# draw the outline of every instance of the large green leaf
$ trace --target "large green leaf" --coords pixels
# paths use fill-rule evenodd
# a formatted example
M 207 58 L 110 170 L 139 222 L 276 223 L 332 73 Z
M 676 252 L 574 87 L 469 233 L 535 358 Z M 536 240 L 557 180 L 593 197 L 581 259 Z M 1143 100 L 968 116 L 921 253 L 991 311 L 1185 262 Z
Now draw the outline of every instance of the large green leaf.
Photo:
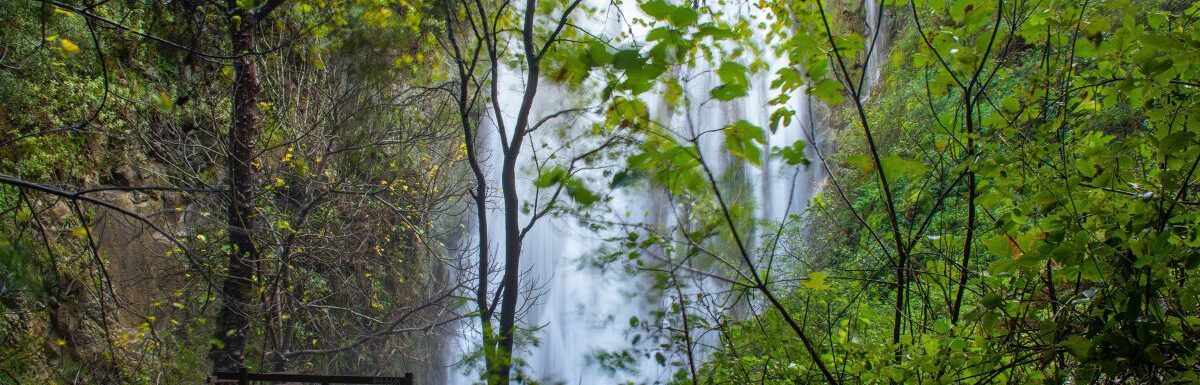
M 844 102 L 844 98 L 842 94 L 842 84 L 832 79 L 827 78 L 820 81 L 808 89 L 809 93 L 815 96 L 819 99 L 831 105 L 838 105 Z
M 650 0 L 648 1 L 641 2 L 639 6 L 648 16 L 661 20 L 668 18 L 672 13 L 675 7 L 662 0 Z
M 565 168 L 555 166 L 547 169 L 542 169 L 538 176 L 534 181 L 534 186 L 540 188 L 544 188 L 552 186 L 561 182 L 570 176 L 568 172 Z
M 756 166 L 761 166 L 762 160 L 762 152 L 760 145 L 765 143 L 765 133 L 763 129 L 745 120 L 740 120 L 724 128 L 726 147 L 730 152 L 734 156 L 745 160 Z
M 712 97 L 718 100 L 724 101 L 728 101 L 748 95 L 748 90 L 747 86 L 741 85 L 734 85 L 726 84 L 713 88 L 711 92 Z
M 724 61 L 716 71 L 720 80 L 726 84 L 745 85 L 749 85 L 748 69 L 743 65 L 739 63 L 731 61 Z

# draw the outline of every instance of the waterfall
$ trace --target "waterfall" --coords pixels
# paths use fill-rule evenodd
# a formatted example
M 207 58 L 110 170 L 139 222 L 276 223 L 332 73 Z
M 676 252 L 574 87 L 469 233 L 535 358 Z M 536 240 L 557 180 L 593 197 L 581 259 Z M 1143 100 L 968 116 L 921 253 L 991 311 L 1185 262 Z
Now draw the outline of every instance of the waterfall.
M 589 359 L 596 351 L 615 351 L 629 346 L 628 320 L 635 316 L 647 319 L 648 314 L 675 301 L 672 295 L 648 298 L 649 285 L 639 279 L 583 266 L 578 260 L 602 246 L 603 236 L 583 227 L 574 219 L 547 216 L 531 229 L 523 244 L 521 272 L 524 286 L 532 282 L 542 295 L 529 309 L 521 323 L 525 328 L 536 328 L 537 346 L 518 347 L 517 357 L 528 363 L 527 374 L 536 379 L 569 384 L 607 384 L 628 381 L 643 383 L 667 383 L 673 368 L 660 368 L 652 359 L 637 359 L 636 373 L 609 374 Z M 794 91 L 789 102 L 796 114 L 791 124 L 769 133 L 766 147 L 784 147 L 802 139 L 809 142 L 806 151 L 813 167 L 792 166 L 764 154 L 762 169 L 730 160 L 722 149 L 723 140 L 718 133 L 705 135 L 700 141 L 700 151 L 716 172 L 725 172 L 730 167 L 743 167 L 745 183 L 759 204 L 756 217 L 777 223 L 804 211 L 807 202 L 821 189 L 827 177 L 823 168 L 816 165 L 816 148 L 827 149 L 830 130 L 825 120 L 813 118 L 812 110 L 825 108 L 819 103 L 810 100 L 803 88 Z M 772 108 L 768 103 L 775 93 L 769 87 L 775 71 L 789 64 L 787 59 L 769 51 L 761 53 L 767 68 L 752 75 L 749 95 L 730 102 L 711 101 L 675 112 L 668 111 L 663 100 L 645 100 L 655 118 L 677 133 L 713 131 L 742 118 L 766 129 Z M 671 225 L 674 220 L 661 191 L 616 191 L 611 204 L 615 213 L 632 213 L 623 220 Z M 495 133 L 494 118 L 489 112 L 479 127 L 489 185 L 493 192 L 500 178 L 500 142 Z M 708 63 L 679 70 L 688 100 L 706 101 L 713 86 L 720 84 Z M 523 91 L 522 72 L 503 67 L 497 78 L 501 108 L 507 115 L 515 112 Z M 571 106 L 570 93 L 547 81 L 541 83 L 531 120 Z M 451 340 L 446 359 L 453 364 L 479 344 L 478 319 L 464 321 L 464 337 Z M 578 22 L 614 36 L 624 27 L 604 11 L 610 3 L 595 0 L 593 19 Z M 870 52 L 866 90 L 876 81 L 888 47 L 883 37 Z M 489 223 L 492 250 L 502 250 L 504 232 L 501 208 L 489 209 Z M 874 0 L 865 0 L 868 50 L 881 11 Z M 531 201 L 538 190 L 532 186 L 533 170 L 521 169 L 519 181 L 521 201 Z M 745 2 L 730 2 L 725 11 L 762 19 L 767 12 Z M 457 368 L 449 368 L 448 383 L 458 385 L 478 382 L 478 378 Z M 641 14 L 636 2 L 624 2 L 619 9 L 626 18 Z M 715 281 L 699 279 L 694 290 L 708 291 L 719 288 Z M 469 242 L 479 242 L 472 223 L 467 224 Z M 527 144 L 533 147 L 554 139 L 537 136 Z M 767 45 L 764 31 L 755 31 L 760 48 Z M 527 147 L 519 164 L 529 164 L 531 151 Z M 645 27 L 633 26 L 634 37 L 645 34 Z M 651 99 L 660 97 L 650 92 L 642 96 Z M 522 223 L 528 220 L 528 214 L 522 214 Z
M 886 61 L 891 43 L 890 38 L 890 20 L 881 10 L 876 0 L 863 0 L 863 4 L 866 26 L 865 35 L 867 39 L 868 63 L 864 70 L 866 74 L 864 78 L 865 82 L 862 88 L 864 92 L 864 99 L 870 96 L 871 91 L 878 80 L 883 65 Z

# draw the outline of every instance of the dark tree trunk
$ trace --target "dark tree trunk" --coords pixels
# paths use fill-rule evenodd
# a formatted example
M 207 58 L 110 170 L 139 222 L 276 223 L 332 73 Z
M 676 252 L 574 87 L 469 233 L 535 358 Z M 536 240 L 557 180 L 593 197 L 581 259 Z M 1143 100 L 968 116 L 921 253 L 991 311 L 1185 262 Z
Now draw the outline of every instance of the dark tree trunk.
M 509 154 L 506 158 L 502 172 L 502 179 L 505 222 L 505 262 L 504 275 L 502 281 L 504 286 L 500 313 L 499 366 L 490 378 L 494 376 L 499 384 L 508 384 L 510 379 L 512 354 L 513 350 L 517 303 L 519 299 L 519 279 L 521 244 L 519 217 L 519 201 L 517 191 L 515 166 L 518 146 L 510 147 Z M 519 147 L 519 141 L 514 141 Z
M 257 22 L 257 15 L 253 12 L 238 8 L 235 0 L 229 0 L 230 8 L 235 10 L 230 17 L 230 29 L 233 51 L 238 57 L 233 60 L 235 75 L 232 121 L 228 136 L 229 143 L 228 172 L 230 189 L 228 207 L 228 226 L 230 249 L 226 277 L 221 291 L 223 304 L 217 319 L 215 334 L 216 343 L 211 347 L 210 355 L 214 370 L 228 371 L 235 370 L 244 364 L 246 339 L 248 324 L 247 304 L 250 299 L 252 280 L 258 256 L 251 234 L 255 224 L 254 209 L 254 185 L 253 154 L 259 119 L 257 109 L 259 86 L 256 65 L 252 53 L 255 45 L 254 32 Z
M 525 5 L 522 35 L 527 70 L 526 75 L 526 88 L 504 159 L 501 179 L 505 219 L 505 259 L 503 284 L 504 288 L 501 306 L 499 352 L 501 365 L 495 374 L 499 384 L 508 384 L 511 376 L 517 306 L 519 299 L 520 285 L 519 272 L 523 237 L 519 219 L 520 204 L 516 182 L 517 163 L 523 142 L 528 134 L 529 118 L 536 95 L 540 78 L 540 56 L 534 38 L 535 31 L 534 22 L 537 6 L 537 0 L 527 0 Z

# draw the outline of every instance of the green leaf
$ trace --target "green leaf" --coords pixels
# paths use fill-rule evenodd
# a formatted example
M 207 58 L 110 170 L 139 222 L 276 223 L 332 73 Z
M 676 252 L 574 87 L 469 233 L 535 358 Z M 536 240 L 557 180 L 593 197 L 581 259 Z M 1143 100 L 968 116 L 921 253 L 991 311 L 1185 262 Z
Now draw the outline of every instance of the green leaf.
M 694 35 L 698 39 L 705 37 L 711 37 L 715 40 L 721 40 L 732 39 L 737 35 L 730 29 L 721 25 L 709 22 L 701 24 Z
M 613 55 L 612 63 L 614 68 L 628 71 L 632 69 L 639 69 L 644 65 L 645 60 L 641 58 L 637 50 L 625 49 L 627 50 L 622 50 Z
M 863 173 L 874 171 L 874 163 L 871 156 L 863 154 L 855 154 L 857 155 L 846 156 L 845 162 L 847 165 Z
M 774 89 L 779 89 L 782 93 L 787 93 L 797 89 L 804 83 L 801 73 L 797 70 L 793 68 L 788 67 L 786 68 L 782 68 L 776 71 L 777 78 L 771 82 L 771 87 Z
M 984 244 L 988 251 L 999 257 L 1007 258 L 1013 256 L 1013 246 L 1007 236 L 1003 234 L 996 234 L 984 240 Z
M 712 89 L 711 94 L 715 99 L 723 101 L 729 101 L 744 96 L 748 94 L 748 90 L 746 86 L 725 84 Z
M 542 170 L 534 182 L 534 186 L 540 188 L 545 188 L 561 182 L 568 178 L 568 174 L 567 170 L 561 167 L 553 167 L 551 168 Z
M 685 6 L 683 7 L 676 7 L 674 11 L 671 13 L 670 20 L 671 25 L 678 27 L 685 27 L 695 23 L 698 20 L 699 16 L 697 12 L 691 8 Z
M 981 302 L 985 308 L 990 309 L 994 309 L 1003 305 L 1004 300 L 998 293 L 990 292 L 985 294 L 982 298 Z
M 823 101 L 831 105 L 838 105 L 845 101 L 841 91 L 842 87 L 840 83 L 832 79 L 823 79 L 815 84 L 813 87 L 809 88 L 808 92 Z
M 765 133 L 763 129 L 745 120 L 740 120 L 725 128 L 726 147 L 732 155 L 744 159 L 754 165 L 761 167 L 762 157 L 762 151 L 758 144 L 765 143 Z
M 632 184 L 643 175 L 639 170 L 623 170 L 614 174 L 610 183 L 610 188 L 616 188 L 628 186 Z
M 914 159 L 901 157 L 896 155 L 881 157 L 880 162 L 889 178 L 894 178 L 898 176 L 905 176 L 914 177 L 923 175 L 927 169 L 924 164 Z
M 946 320 L 937 320 L 933 325 L 933 330 L 940 334 L 948 334 L 951 328 L 950 323 Z
M 600 200 L 600 196 L 586 187 L 579 179 L 569 178 L 566 182 L 565 186 L 569 197 L 577 203 L 584 206 L 590 205 Z
M 731 61 L 724 61 L 716 71 L 721 81 L 726 84 L 747 85 L 749 84 L 748 70 L 746 67 L 739 63 Z
M 607 47 L 602 43 L 595 41 L 589 44 L 586 57 L 589 59 L 589 64 L 598 66 L 599 65 L 604 65 L 610 63 L 613 59 L 613 54 L 609 52 Z
M 646 40 L 651 42 L 655 41 L 666 40 L 673 35 L 672 29 L 668 27 L 664 26 L 660 26 L 650 30 L 646 36 Z
M 770 124 L 773 132 L 782 127 L 786 127 L 790 125 L 792 120 L 795 115 L 794 111 L 788 108 L 779 108 L 770 114 Z
M 804 154 L 804 149 L 807 143 L 802 140 L 794 142 L 791 146 L 780 148 L 778 149 L 778 153 L 785 161 L 789 165 L 809 165 L 809 161 Z
M 749 86 L 748 68 L 738 63 L 730 61 L 725 61 L 720 65 L 716 71 L 719 78 L 724 84 L 714 88 L 711 92 L 712 96 L 718 100 L 727 101 L 732 100 L 747 95 Z
M 1093 345 L 1092 341 L 1083 336 L 1075 335 L 1061 342 L 1060 345 L 1065 348 L 1074 356 L 1079 359 L 1085 359 L 1090 355 L 1090 351 Z
M 673 6 L 662 0 L 651 0 L 640 3 L 640 8 L 649 16 L 661 20 L 665 19 L 671 15 L 672 13 Z

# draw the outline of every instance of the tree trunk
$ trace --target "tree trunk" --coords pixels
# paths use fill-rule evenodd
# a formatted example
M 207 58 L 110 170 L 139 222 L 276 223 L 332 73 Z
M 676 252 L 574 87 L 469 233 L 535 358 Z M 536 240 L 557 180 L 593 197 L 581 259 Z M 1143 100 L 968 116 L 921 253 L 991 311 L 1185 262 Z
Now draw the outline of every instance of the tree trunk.
M 537 50 L 534 38 L 535 31 L 534 22 L 537 6 L 537 0 L 527 0 L 525 4 L 522 37 L 527 68 L 526 77 L 526 88 L 504 159 L 501 179 L 505 218 L 505 261 L 500 321 L 499 359 L 501 365 L 496 376 L 499 384 L 509 384 L 511 374 L 517 304 L 519 297 L 520 282 L 519 277 L 522 242 L 521 228 L 519 219 L 520 207 L 516 178 L 516 166 L 524 139 L 528 133 L 529 117 L 538 88 L 540 77 L 540 54 Z
M 515 178 L 515 167 L 516 147 L 510 147 L 510 157 L 506 159 L 502 175 L 503 196 L 505 212 L 505 261 L 504 276 L 502 281 L 504 288 L 501 305 L 499 347 L 498 352 L 499 366 L 491 378 L 495 377 L 498 384 L 508 384 L 512 365 L 512 355 L 514 343 L 515 321 L 517 302 L 519 298 L 519 278 L 521 243 L 519 219 L 519 203 Z
M 250 297 L 253 276 L 258 257 L 251 233 L 254 227 L 254 204 L 253 157 L 254 143 L 258 128 L 258 115 L 257 108 L 259 89 L 256 65 L 251 54 L 255 46 L 254 31 L 257 22 L 255 13 L 237 7 L 236 0 L 229 0 L 229 7 L 234 10 L 230 17 L 230 29 L 233 51 L 238 57 L 233 60 L 235 75 L 232 121 L 228 136 L 229 143 L 228 170 L 230 192 L 228 206 L 228 227 L 230 248 L 227 274 L 221 291 L 223 304 L 217 319 L 215 334 L 216 343 L 211 347 L 210 354 L 214 370 L 231 371 L 244 365 L 246 338 L 249 318 L 246 310 Z

